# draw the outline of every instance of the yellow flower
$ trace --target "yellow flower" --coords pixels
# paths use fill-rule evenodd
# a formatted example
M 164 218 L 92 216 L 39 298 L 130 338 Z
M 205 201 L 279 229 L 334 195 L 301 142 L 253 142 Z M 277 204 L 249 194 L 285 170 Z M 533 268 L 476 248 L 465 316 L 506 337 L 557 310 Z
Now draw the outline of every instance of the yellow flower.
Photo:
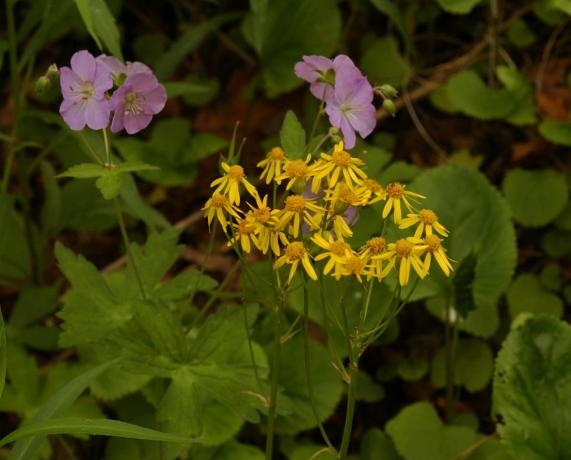
M 416 213 L 409 213 L 406 218 L 402 219 L 399 228 L 402 229 L 408 228 L 418 223 L 414 236 L 420 238 L 424 231 L 428 237 L 433 234 L 433 229 L 443 237 L 448 237 L 448 230 L 443 225 L 439 223 L 437 216 L 432 210 L 427 209 L 423 209 Z
M 412 192 L 406 190 L 406 186 L 398 182 L 393 182 L 388 185 L 386 189 L 386 203 L 383 210 L 382 217 L 386 218 L 394 207 L 394 212 L 393 217 L 396 224 L 400 223 L 402 219 L 401 200 L 402 200 L 409 211 L 414 210 L 408 199 L 421 198 L 426 198 L 422 195 Z
M 382 186 L 375 180 L 370 178 L 366 178 L 363 182 L 358 188 L 359 192 L 363 195 L 367 205 L 373 204 L 386 198 L 386 192 Z
M 333 213 L 343 213 L 347 208 L 352 206 L 355 207 L 364 206 L 367 201 L 364 190 L 354 189 L 350 188 L 346 183 L 339 183 L 332 189 L 326 189 L 325 194 L 325 200 L 330 202 L 330 211 Z
M 311 239 L 315 244 L 326 251 L 317 255 L 314 259 L 318 261 L 329 258 L 324 268 L 323 272 L 326 276 L 334 269 L 333 276 L 338 280 L 342 275 L 342 271 L 343 265 L 352 252 L 349 244 L 344 241 L 343 238 L 336 239 L 335 240 L 331 234 L 327 234 L 327 240 L 322 234 L 315 234 Z
M 370 268 L 367 264 L 367 260 L 364 256 L 353 253 L 346 259 L 342 267 L 342 274 L 345 276 L 355 276 L 359 282 L 362 282 L 362 276 L 369 278 L 373 275 Z
M 239 241 L 242 249 L 245 253 L 250 253 L 251 249 L 251 243 L 257 246 L 257 241 L 255 237 L 257 230 L 255 224 L 246 218 L 240 220 L 234 224 L 234 237 L 228 242 L 228 246 L 232 246 L 234 242 Z
M 287 160 L 284 165 L 284 169 L 283 173 L 276 177 L 276 181 L 280 184 L 282 180 L 288 180 L 286 187 L 287 191 L 297 184 L 296 188 L 300 191 L 304 189 L 308 179 L 313 176 L 313 167 L 309 165 L 311 159 L 311 155 L 307 155 L 306 159 Z
M 347 238 L 352 236 L 353 232 L 349 226 L 343 215 L 336 215 L 333 220 L 333 228 L 335 235 L 339 238 Z
M 277 269 L 286 264 L 292 265 L 291 266 L 288 278 L 288 284 L 291 282 L 299 264 L 301 262 L 305 271 L 310 278 L 317 281 L 317 275 L 311 263 L 309 255 L 303 243 L 299 241 L 295 241 L 288 244 L 285 248 L 284 255 L 278 258 L 274 264 L 273 268 Z
M 420 256 L 426 248 L 423 241 L 417 238 L 410 237 L 408 238 L 399 240 L 394 243 L 389 243 L 387 250 L 382 256 L 378 257 L 383 260 L 388 259 L 389 261 L 388 267 L 393 268 L 398 260 L 399 262 L 399 282 L 402 287 L 409 283 L 410 275 L 410 268 L 412 266 L 420 278 L 424 278 L 426 275 Z
M 289 232 L 295 239 L 299 235 L 301 224 L 304 222 L 308 224 L 310 228 L 315 229 L 319 227 L 319 220 L 316 218 L 325 210 L 314 203 L 315 199 L 306 198 L 301 195 L 290 195 L 285 199 L 284 208 L 280 213 L 275 228 L 282 231 L 289 223 Z M 316 215 L 311 215 L 312 211 Z
M 263 169 L 259 179 L 263 180 L 265 176 L 265 182 L 269 185 L 274 177 L 279 177 L 282 172 L 282 168 L 283 164 L 286 159 L 284 150 L 280 147 L 274 147 L 268 153 L 265 160 L 260 161 L 256 166 Z
M 253 239 L 255 245 L 265 254 L 267 253 L 270 246 L 270 241 L 274 232 L 273 226 L 277 220 L 279 210 L 273 209 L 267 206 L 268 198 L 266 194 L 263 199 L 256 198 L 256 208 L 248 203 L 250 210 L 245 217 L 255 226 L 256 230 Z M 280 236 L 276 234 L 274 238 L 277 244 Z M 279 246 L 277 255 L 279 255 Z
M 425 237 L 426 256 L 423 265 L 424 271 L 427 275 L 430 267 L 432 256 L 433 255 L 444 274 L 448 277 L 453 269 L 449 259 L 447 256 L 446 251 L 441 244 L 442 240 L 435 235 L 432 234 Z
M 222 167 L 226 174 L 220 178 L 216 179 L 211 183 L 211 187 L 217 187 L 214 191 L 228 196 L 230 203 L 240 205 L 240 193 L 239 188 L 240 184 L 243 184 L 247 191 L 254 197 L 258 197 L 258 193 L 256 189 L 246 178 L 243 168 L 239 165 L 233 165 L 231 166 L 224 162 L 222 162 Z
M 332 155 L 321 153 L 321 158 L 315 166 L 315 175 L 312 185 L 312 192 L 317 193 L 323 179 L 327 178 L 330 189 L 335 186 L 341 177 L 343 178 L 349 187 L 362 183 L 367 177 L 366 173 L 359 168 L 365 164 L 362 160 L 353 157 L 347 152 L 343 150 L 344 146 L 342 141 L 335 145 Z
M 386 240 L 382 237 L 373 237 L 368 240 L 359 252 L 360 255 L 368 259 L 370 263 L 372 274 L 374 276 L 379 280 L 384 278 L 388 275 L 394 266 L 389 265 L 383 269 L 383 261 L 382 256 L 385 252 L 386 246 Z
M 207 217 L 209 228 L 214 217 L 216 216 L 222 227 L 225 232 L 228 224 L 225 214 L 225 212 L 237 219 L 241 217 L 237 214 L 237 210 L 229 201 L 225 196 L 215 192 L 207 201 L 202 209 L 204 216 Z

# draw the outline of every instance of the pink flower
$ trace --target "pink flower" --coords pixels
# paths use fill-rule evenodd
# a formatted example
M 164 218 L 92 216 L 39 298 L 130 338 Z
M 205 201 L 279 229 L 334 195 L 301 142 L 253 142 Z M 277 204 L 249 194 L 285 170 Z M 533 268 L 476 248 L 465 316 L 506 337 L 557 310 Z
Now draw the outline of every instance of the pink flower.
M 118 87 L 126 77 L 136 73 L 152 73 L 152 70 L 146 65 L 137 61 L 133 62 L 127 61 L 126 63 L 122 63 L 118 58 L 102 54 L 96 58 L 97 62 L 106 68 L 111 75 Z
M 60 106 L 60 113 L 67 125 L 73 130 L 82 130 L 86 125 L 90 128 L 96 130 L 105 128 L 109 125 L 110 106 L 105 97 L 105 92 L 113 87 L 113 82 L 109 72 L 105 70 L 87 50 L 75 52 L 71 59 L 71 68 L 63 66 L 60 70 L 60 84 L 64 100 Z
M 351 67 L 357 70 L 350 58 L 345 55 L 339 55 L 332 60 L 323 56 L 312 55 L 308 56 L 303 56 L 303 60 L 298 62 L 294 67 L 294 71 L 297 77 L 310 83 L 310 92 L 317 98 L 324 101 L 328 99 L 332 93 L 335 82 L 335 75 L 340 69 Z
M 160 84 L 154 74 L 147 72 L 130 74 L 124 82 L 114 93 L 111 99 L 111 106 L 114 114 L 111 126 L 111 132 L 117 132 L 125 129 L 128 134 L 134 134 L 147 127 L 150 123 L 154 115 L 160 112 L 166 104 L 167 96 L 164 86 Z

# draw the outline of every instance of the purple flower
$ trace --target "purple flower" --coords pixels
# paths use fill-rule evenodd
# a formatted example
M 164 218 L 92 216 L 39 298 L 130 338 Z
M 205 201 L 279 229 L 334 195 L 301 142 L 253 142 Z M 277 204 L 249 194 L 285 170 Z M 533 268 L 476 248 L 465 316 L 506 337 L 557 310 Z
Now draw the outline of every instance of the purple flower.
M 302 61 L 297 62 L 293 70 L 298 77 L 310 83 L 310 92 L 317 98 L 324 101 L 331 96 L 335 82 L 336 73 L 341 69 L 346 68 L 351 68 L 358 71 L 349 57 L 345 55 L 339 55 L 332 60 L 323 56 L 312 55 L 310 56 L 304 56 Z
M 355 130 L 363 138 L 367 137 L 374 129 L 376 124 L 375 108 L 373 104 L 373 89 L 368 81 L 357 68 L 346 66 L 339 69 L 336 73 L 334 90 L 327 100 L 326 112 L 329 116 L 330 123 L 341 130 L 344 138 L 345 148 L 350 149 L 354 147 L 356 141 Z
M 118 132 L 124 128 L 128 134 L 133 134 L 147 127 L 151 121 L 153 116 L 161 111 L 166 104 L 167 96 L 165 89 L 153 74 L 148 72 L 130 74 L 124 82 L 114 93 L 111 99 L 111 104 L 114 114 L 111 126 L 111 132 Z
M 152 73 L 152 70 L 146 65 L 138 61 L 132 62 L 128 61 L 124 64 L 116 57 L 103 54 L 96 58 L 97 62 L 106 68 L 111 75 L 115 83 L 119 86 L 123 83 L 124 79 L 129 76 L 136 73 Z
M 96 59 L 86 49 L 75 53 L 71 59 L 71 68 L 63 66 L 60 70 L 60 82 L 62 93 L 64 99 L 60 106 L 60 113 L 67 125 L 73 130 L 80 130 L 86 126 L 95 130 L 106 128 L 109 124 L 110 110 L 109 102 L 105 98 L 105 92 L 113 87 L 112 79 L 108 71 L 97 63 Z

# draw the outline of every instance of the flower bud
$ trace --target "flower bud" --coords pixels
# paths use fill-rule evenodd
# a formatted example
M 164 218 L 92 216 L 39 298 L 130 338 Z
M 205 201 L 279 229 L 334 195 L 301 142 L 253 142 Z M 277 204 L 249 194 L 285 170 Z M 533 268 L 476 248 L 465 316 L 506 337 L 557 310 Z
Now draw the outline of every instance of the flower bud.
M 59 79 L 59 70 L 56 64 L 51 64 L 48 68 L 45 75 L 51 82 L 57 82 Z
M 396 113 L 396 109 L 395 105 L 393 101 L 389 99 L 385 99 L 383 102 L 382 106 L 385 111 L 391 116 L 395 116 Z
M 302 194 L 305 190 L 306 189 L 307 181 L 305 180 L 296 180 L 291 189 L 293 193 L 298 194 Z
M 329 135 L 330 135 L 333 142 L 336 143 L 340 142 L 342 139 L 340 135 L 340 131 L 339 128 L 335 127 L 331 127 L 329 130 Z
M 391 85 L 385 84 L 375 88 L 375 90 L 383 97 L 389 99 L 393 99 L 397 97 L 398 95 L 398 91 Z

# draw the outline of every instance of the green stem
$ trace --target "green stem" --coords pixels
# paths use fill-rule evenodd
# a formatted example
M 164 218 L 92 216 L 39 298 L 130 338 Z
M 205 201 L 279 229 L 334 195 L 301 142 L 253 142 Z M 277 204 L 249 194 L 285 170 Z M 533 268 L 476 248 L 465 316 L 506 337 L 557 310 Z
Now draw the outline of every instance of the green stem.
M 324 428 L 316 406 L 311 376 L 311 367 L 309 343 L 309 316 L 308 299 L 307 278 L 307 274 L 304 273 L 303 293 L 304 315 L 304 355 L 306 379 L 310 401 L 311 408 L 318 426 L 318 428 L 325 443 L 330 449 L 334 449 L 333 445 L 330 440 Z
M 273 452 L 275 432 L 275 423 L 277 403 L 278 386 L 280 370 L 281 340 L 281 327 L 280 308 L 278 304 L 274 309 L 274 333 L 273 356 L 272 372 L 270 396 L 270 403 L 268 416 L 266 440 L 266 451 L 265 456 L 266 460 L 272 460 L 273 456 Z
M 349 376 L 347 401 L 346 408 L 346 414 L 342 440 L 339 455 L 339 460 L 346 460 L 350 444 L 355 405 L 355 390 L 358 373 L 358 362 L 352 358 L 351 358 L 348 376 Z
M 111 165 L 111 161 L 109 143 L 108 135 L 106 127 L 105 129 L 104 127 L 103 132 L 104 142 L 106 154 L 106 166 L 110 167 Z
M 132 253 L 130 241 L 128 235 L 125 224 L 123 215 L 120 204 L 118 198 L 114 198 L 114 203 L 118 222 L 129 261 L 130 264 L 135 274 L 142 298 L 145 300 L 147 300 L 141 276 Z
M 452 331 L 450 321 L 451 309 L 450 302 L 447 301 L 445 312 L 446 316 L 445 321 L 445 376 L 446 416 L 447 421 L 450 422 L 454 415 L 454 399 L 453 395 L 454 389 L 454 373 L 453 348 Z

